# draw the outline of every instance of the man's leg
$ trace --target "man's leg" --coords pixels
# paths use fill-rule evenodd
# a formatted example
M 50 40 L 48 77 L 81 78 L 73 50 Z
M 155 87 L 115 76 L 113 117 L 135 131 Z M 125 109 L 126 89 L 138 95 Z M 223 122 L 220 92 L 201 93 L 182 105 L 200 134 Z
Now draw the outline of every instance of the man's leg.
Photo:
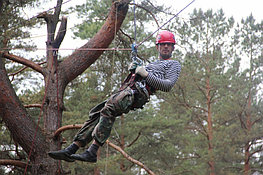
M 96 162 L 97 160 L 97 152 L 99 148 L 99 146 L 102 146 L 110 135 L 111 129 L 113 125 L 115 120 L 115 116 L 111 114 L 112 113 L 108 111 L 113 111 L 109 102 L 108 104 L 106 104 L 104 109 L 102 110 L 100 115 L 101 115 L 99 123 L 96 126 L 92 133 L 92 136 L 94 139 L 93 143 L 91 144 L 89 148 L 85 150 L 86 151 L 81 154 L 72 154 L 71 157 L 72 158 L 76 160 L 84 161 L 89 162 Z M 106 113 L 104 112 L 107 111 L 107 117 L 102 114 Z
M 62 150 L 55 151 L 51 151 L 47 154 L 51 157 L 55 159 L 69 161 L 67 162 L 72 162 L 76 160 L 71 157 L 72 153 L 73 154 L 80 148 L 78 147 L 83 147 L 93 139 L 92 137 L 92 133 L 95 127 L 99 121 L 100 117 L 100 111 L 104 106 L 106 102 L 106 101 L 103 102 L 93 108 L 90 112 L 89 118 L 91 118 L 86 122 L 85 122 L 83 126 L 78 132 L 75 136 L 74 141 L 71 145 L 66 148 Z
M 116 94 L 112 95 L 103 108 L 100 112 L 100 119 L 98 123 L 94 129 L 92 133 L 94 140 L 93 144 L 83 153 L 81 154 L 75 154 L 71 155 L 71 157 L 77 160 L 85 161 L 90 162 L 96 162 L 97 158 L 97 152 L 99 148 L 99 146 L 102 146 L 106 141 L 109 138 L 116 116 L 118 116 L 129 111 L 134 99 L 134 95 L 132 90 L 129 88 L 126 89 Z
M 89 120 L 86 122 L 84 124 L 80 130 L 77 133 L 74 138 L 74 141 L 77 142 L 81 143 L 81 147 L 83 147 L 85 146 L 93 140 L 93 138 L 92 133 L 97 124 L 99 123 L 101 115 L 100 117 L 100 113 L 103 108 L 104 108 L 107 101 L 104 101 L 96 106 L 90 110 L 89 116 Z

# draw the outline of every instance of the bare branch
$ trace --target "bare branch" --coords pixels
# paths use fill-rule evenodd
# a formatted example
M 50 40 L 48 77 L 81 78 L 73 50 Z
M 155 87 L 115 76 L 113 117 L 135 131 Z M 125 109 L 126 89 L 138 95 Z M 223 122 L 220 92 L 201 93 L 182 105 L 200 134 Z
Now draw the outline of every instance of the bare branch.
M 11 165 L 19 167 L 24 168 L 26 167 L 27 163 L 21 161 L 15 160 L 5 159 L 1 159 L 0 161 L 0 165 Z M 30 165 L 27 166 L 30 168 Z
M 37 108 L 41 108 L 41 104 L 30 104 L 28 105 L 24 105 L 25 108 L 32 108 L 36 107 Z
M 54 138 L 57 138 L 63 131 L 73 129 L 79 129 L 84 125 L 80 124 L 74 124 L 72 125 L 68 125 L 60 127 L 59 129 L 55 131 L 54 136 Z
M 118 146 L 112 143 L 108 140 L 105 142 L 110 145 L 108 146 L 110 146 L 121 153 L 126 159 L 136 164 L 145 170 L 148 174 L 153 175 L 155 175 L 154 172 L 153 172 L 147 167 L 142 163 L 136 160 L 131 157 L 123 150 Z
M 59 48 L 59 47 L 61 44 L 65 36 L 66 32 L 67 23 L 67 19 L 66 17 L 62 17 L 62 19 L 58 33 L 54 42 L 53 45 L 54 48 Z
M 254 154 L 259 153 L 263 151 L 263 150 L 262 146 L 261 148 L 249 154 L 249 158 L 251 158 Z
M 17 71 L 13 73 L 9 73 L 8 76 L 12 76 L 11 83 L 14 79 L 14 76 L 18 74 L 28 68 L 29 67 L 25 66 L 24 67 Z M 38 63 L 38 65 L 42 65 L 42 64 L 46 63 L 45 60 L 44 62 Z
M 0 51 L 0 54 L 2 54 L 2 56 L 6 58 L 15 62 L 17 62 L 29 67 L 38 72 L 42 74 L 43 76 L 44 74 L 43 68 L 39 65 L 35 63 L 34 62 L 18 56 L 4 52 Z
M 155 16 L 151 11 L 140 5 L 132 3 L 129 4 L 134 5 L 135 5 L 140 8 L 144 10 L 152 16 L 156 23 L 159 29 L 160 26 L 158 22 L 158 21 Z
M 139 132 L 136 138 L 128 145 L 126 146 L 129 147 L 135 143 L 137 141 L 141 134 L 141 132 Z

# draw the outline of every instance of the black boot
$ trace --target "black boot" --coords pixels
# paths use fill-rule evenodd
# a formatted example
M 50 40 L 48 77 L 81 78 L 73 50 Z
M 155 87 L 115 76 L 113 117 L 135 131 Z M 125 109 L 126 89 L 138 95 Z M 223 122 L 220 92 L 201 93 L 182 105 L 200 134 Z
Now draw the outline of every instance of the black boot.
M 62 150 L 56 151 L 52 151 L 48 152 L 48 155 L 54 159 L 63 160 L 67 161 L 68 162 L 74 162 L 75 160 L 71 158 L 70 154 L 71 155 L 73 154 L 80 148 L 74 143 L 73 143 L 66 148 Z
M 71 157 L 72 158 L 76 160 L 78 160 L 82 161 L 95 163 L 97 160 L 97 152 L 99 148 L 99 146 L 95 144 L 92 144 L 84 153 L 80 154 L 72 154 Z

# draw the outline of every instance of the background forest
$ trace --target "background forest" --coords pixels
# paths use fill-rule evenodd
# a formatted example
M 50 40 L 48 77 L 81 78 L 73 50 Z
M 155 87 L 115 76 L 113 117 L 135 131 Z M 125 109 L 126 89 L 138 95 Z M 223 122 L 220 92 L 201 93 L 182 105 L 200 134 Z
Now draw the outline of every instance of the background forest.
M 143 109 L 133 111 L 117 118 L 109 140 L 120 147 L 133 158 L 143 163 L 156 174 L 165 175 L 204 175 L 208 174 L 227 175 L 251 174 L 256 175 L 263 174 L 263 149 L 262 145 L 263 117 L 262 85 L 263 71 L 263 21 L 259 22 L 251 15 L 237 22 L 233 17 L 226 17 L 223 10 L 214 11 L 210 10 L 205 11 L 197 8 L 188 15 L 188 19 L 177 17 L 162 28 L 170 31 L 175 34 L 177 44 L 173 57 L 182 64 L 182 71 L 179 79 L 173 90 L 168 93 L 158 92 Z M 62 125 L 81 124 L 88 119 L 89 110 L 98 103 L 105 99 L 120 87 L 121 83 L 128 74 L 127 68 L 130 62 L 130 51 L 106 51 L 95 63 L 76 79 L 67 86 L 64 96 L 65 111 L 63 113 Z M 29 49 L 20 50 L 17 48 L 32 48 L 31 42 L 24 42 L 24 39 L 30 39 L 30 29 L 42 24 L 40 19 L 32 18 L 28 20 L 21 14 L 24 9 L 36 8 L 41 1 L 28 1 L 24 3 L 14 3 L 8 6 L 9 10 L 1 8 L 0 26 L 8 25 L 9 30 L 0 29 L 0 47 L 6 46 L 14 48 L 8 52 L 30 56 L 32 60 L 43 61 L 44 57 L 37 56 Z M 124 158 L 121 154 L 106 144 L 100 149 L 99 160 L 96 164 L 78 162 L 72 163 L 62 162 L 63 171 L 70 174 L 137 175 L 147 174 L 142 168 Z M 75 38 L 83 40 L 89 40 L 103 24 L 107 16 L 111 1 L 103 0 L 88 0 L 83 4 L 63 11 L 64 15 L 76 14 L 81 22 L 73 28 Z M 5 59 L 5 66 L 12 84 L 24 105 L 41 104 L 44 92 L 43 81 L 38 75 L 30 69 L 23 69 L 24 66 Z M 136 18 L 137 42 L 143 41 L 147 37 L 174 14 L 171 10 L 157 4 L 156 1 L 140 0 L 136 7 Z M 19 145 L 13 141 L 12 136 L 1 119 L 0 124 L 0 159 L 12 159 L 26 161 L 27 155 Z M 134 40 L 133 6 L 131 5 L 125 20 L 109 48 L 130 48 Z M 138 47 L 138 55 L 146 64 L 156 59 L 158 55 L 155 49 L 155 35 Z M 0 166 L 0 174 L 23 174 L 25 170 L 14 166 Z M 70 144 L 77 130 L 68 130 L 62 133 L 65 142 L 64 147 Z M 40 111 L 40 107 L 26 108 L 36 122 Z M 62 61 L 65 57 L 60 55 L 58 60 Z M 44 124 L 40 119 L 40 125 Z

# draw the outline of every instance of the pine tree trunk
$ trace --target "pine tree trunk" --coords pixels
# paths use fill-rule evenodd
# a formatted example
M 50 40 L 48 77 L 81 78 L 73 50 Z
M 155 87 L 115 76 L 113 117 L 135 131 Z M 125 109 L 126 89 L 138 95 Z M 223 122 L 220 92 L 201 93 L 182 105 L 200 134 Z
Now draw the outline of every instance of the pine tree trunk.
M 49 145 L 50 145 L 46 139 L 46 136 L 41 132 L 41 128 L 35 123 L 29 115 L 24 107 L 19 100 L 14 91 L 4 68 L 3 60 L 1 57 L 0 62 L 0 94 L 1 98 L 0 103 L 0 115 L 5 123 L 10 132 L 11 132 L 15 142 L 20 144 L 19 145 L 28 153 L 28 157 L 30 160 L 27 167 L 31 166 L 30 171 L 34 174 L 44 174 L 49 171 L 50 172 L 56 172 L 51 170 L 55 169 L 54 166 L 54 161 L 47 157 L 47 153 L 49 149 Z
M 210 86 L 210 82 L 209 78 L 207 78 L 206 83 L 206 88 L 207 104 L 207 116 L 208 138 L 208 148 L 209 162 L 208 162 L 210 169 L 210 175 L 215 175 L 215 169 L 213 151 L 213 137 L 212 120 L 211 103 L 211 99 L 210 92 L 211 88 Z
M 250 167 L 249 163 L 250 153 L 249 148 L 250 150 L 250 145 L 249 141 L 248 141 L 245 146 L 245 158 L 244 171 L 244 175 L 248 175 L 252 172 L 250 172 Z M 246 131 L 247 135 L 250 133 L 252 125 L 251 127 L 251 92 L 249 92 L 248 107 L 247 105 L 248 111 L 246 117 Z
M 209 66 L 209 56 L 207 56 L 206 59 L 206 63 L 208 64 L 206 67 L 206 93 L 207 117 L 207 129 L 208 147 L 208 154 L 209 158 L 208 162 L 210 170 L 210 175 L 215 175 L 215 165 L 213 151 L 213 132 L 212 117 L 211 100 L 211 93 L 210 95 L 211 90 L 210 77 L 211 69 Z M 207 54 L 209 54 L 208 47 L 207 49 Z

